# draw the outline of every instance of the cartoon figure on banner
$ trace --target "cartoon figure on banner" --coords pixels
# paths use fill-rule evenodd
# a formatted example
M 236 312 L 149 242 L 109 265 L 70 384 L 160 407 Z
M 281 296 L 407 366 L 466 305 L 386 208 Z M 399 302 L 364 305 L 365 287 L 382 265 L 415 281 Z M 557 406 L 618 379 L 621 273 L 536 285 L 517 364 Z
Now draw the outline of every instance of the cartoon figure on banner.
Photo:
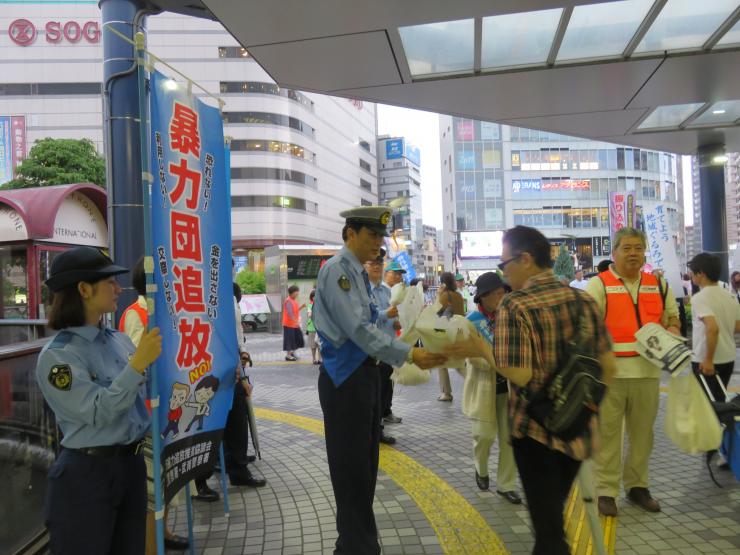
M 167 417 L 168 423 L 161 435 L 164 440 L 171 431 L 174 439 L 179 433 L 179 423 L 183 412 L 182 408 L 185 404 L 190 394 L 190 387 L 186 384 L 175 382 L 172 386 L 172 390 L 169 402 L 169 409 Z
M 184 432 L 188 432 L 195 422 L 198 421 L 198 426 L 197 431 L 202 430 L 204 418 L 210 415 L 210 407 L 209 403 L 215 395 L 219 386 L 219 380 L 215 376 L 209 375 L 201 379 L 196 386 L 193 396 L 195 403 L 187 403 L 186 406 L 196 409 L 196 413 Z

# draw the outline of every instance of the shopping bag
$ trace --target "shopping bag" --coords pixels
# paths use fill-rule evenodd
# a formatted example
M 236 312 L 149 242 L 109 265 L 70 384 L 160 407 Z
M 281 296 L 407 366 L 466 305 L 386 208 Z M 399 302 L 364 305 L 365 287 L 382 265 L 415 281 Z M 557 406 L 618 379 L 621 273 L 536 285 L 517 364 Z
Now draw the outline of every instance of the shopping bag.
M 670 380 L 666 408 L 664 429 L 667 436 L 681 451 L 692 454 L 709 451 L 717 449 L 722 441 L 722 430 L 718 419 L 707 397 L 702 390 L 693 374 L 686 371 L 690 366 L 685 364 L 681 369 L 673 373 Z
M 396 283 L 391 289 L 390 304 L 392 306 L 396 306 L 400 305 L 403 301 L 407 293 L 408 288 L 404 282 Z

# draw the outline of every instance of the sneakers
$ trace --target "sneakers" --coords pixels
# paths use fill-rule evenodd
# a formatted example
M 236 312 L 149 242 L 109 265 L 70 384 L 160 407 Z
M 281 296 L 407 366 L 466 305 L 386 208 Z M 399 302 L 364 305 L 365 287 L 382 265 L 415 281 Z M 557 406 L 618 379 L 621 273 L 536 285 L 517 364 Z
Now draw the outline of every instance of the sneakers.
M 660 512 L 661 508 L 659 502 L 652 497 L 648 489 L 649 488 L 637 487 L 633 487 L 628 492 L 627 497 L 631 502 L 649 512 Z
M 611 517 L 617 517 L 618 511 L 614 497 L 602 496 L 598 496 L 598 510 L 601 515 Z
M 297 357 L 293 356 L 286 356 L 285 359 L 287 361 L 296 361 L 298 360 Z
M 453 398 L 451 394 L 441 394 L 437 399 L 438 401 L 447 402 L 452 402 Z
M 383 423 L 386 424 L 398 424 L 402 422 L 402 418 L 395 415 L 392 412 L 382 418 Z

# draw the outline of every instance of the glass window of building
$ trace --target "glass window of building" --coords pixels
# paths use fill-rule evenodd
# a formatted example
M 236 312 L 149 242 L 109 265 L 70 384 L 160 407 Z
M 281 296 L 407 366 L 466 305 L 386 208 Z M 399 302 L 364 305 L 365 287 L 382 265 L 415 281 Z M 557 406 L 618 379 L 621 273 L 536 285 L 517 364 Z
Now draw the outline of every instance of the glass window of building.
M 219 47 L 218 50 L 219 58 L 250 58 L 248 51 L 242 47 L 226 46 L 228 47 Z
M 7 246 L 0 246 L 0 270 L 2 274 L 2 290 L 0 294 L 2 298 L 0 305 L 0 318 L 7 319 L 20 319 L 29 317 L 28 304 L 28 282 L 26 252 L 26 248 L 23 244 L 18 246 L 11 245 Z

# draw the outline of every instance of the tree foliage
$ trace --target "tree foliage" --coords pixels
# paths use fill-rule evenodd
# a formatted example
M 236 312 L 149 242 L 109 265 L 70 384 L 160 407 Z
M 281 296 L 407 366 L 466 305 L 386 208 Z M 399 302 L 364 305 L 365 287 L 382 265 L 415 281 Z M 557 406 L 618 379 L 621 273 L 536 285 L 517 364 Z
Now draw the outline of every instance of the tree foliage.
M 36 142 L 29 152 L 29 156 L 16 168 L 17 177 L 1 186 L 4 189 L 14 189 L 76 183 L 93 183 L 105 188 L 105 161 L 97 152 L 93 143 L 87 139 L 60 139 L 46 138 Z
M 243 294 L 252 294 L 265 293 L 266 291 L 265 276 L 263 272 L 252 272 L 245 268 L 236 274 L 236 281 L 241 288 Z
M 561 244 L 559 254 L 555 261 L 553 269 L 554 274 L 559 277 L 564 277 L 571 281 L 575 278 L 575 268 L 572 256 L 570 254 L 565 244 Z

